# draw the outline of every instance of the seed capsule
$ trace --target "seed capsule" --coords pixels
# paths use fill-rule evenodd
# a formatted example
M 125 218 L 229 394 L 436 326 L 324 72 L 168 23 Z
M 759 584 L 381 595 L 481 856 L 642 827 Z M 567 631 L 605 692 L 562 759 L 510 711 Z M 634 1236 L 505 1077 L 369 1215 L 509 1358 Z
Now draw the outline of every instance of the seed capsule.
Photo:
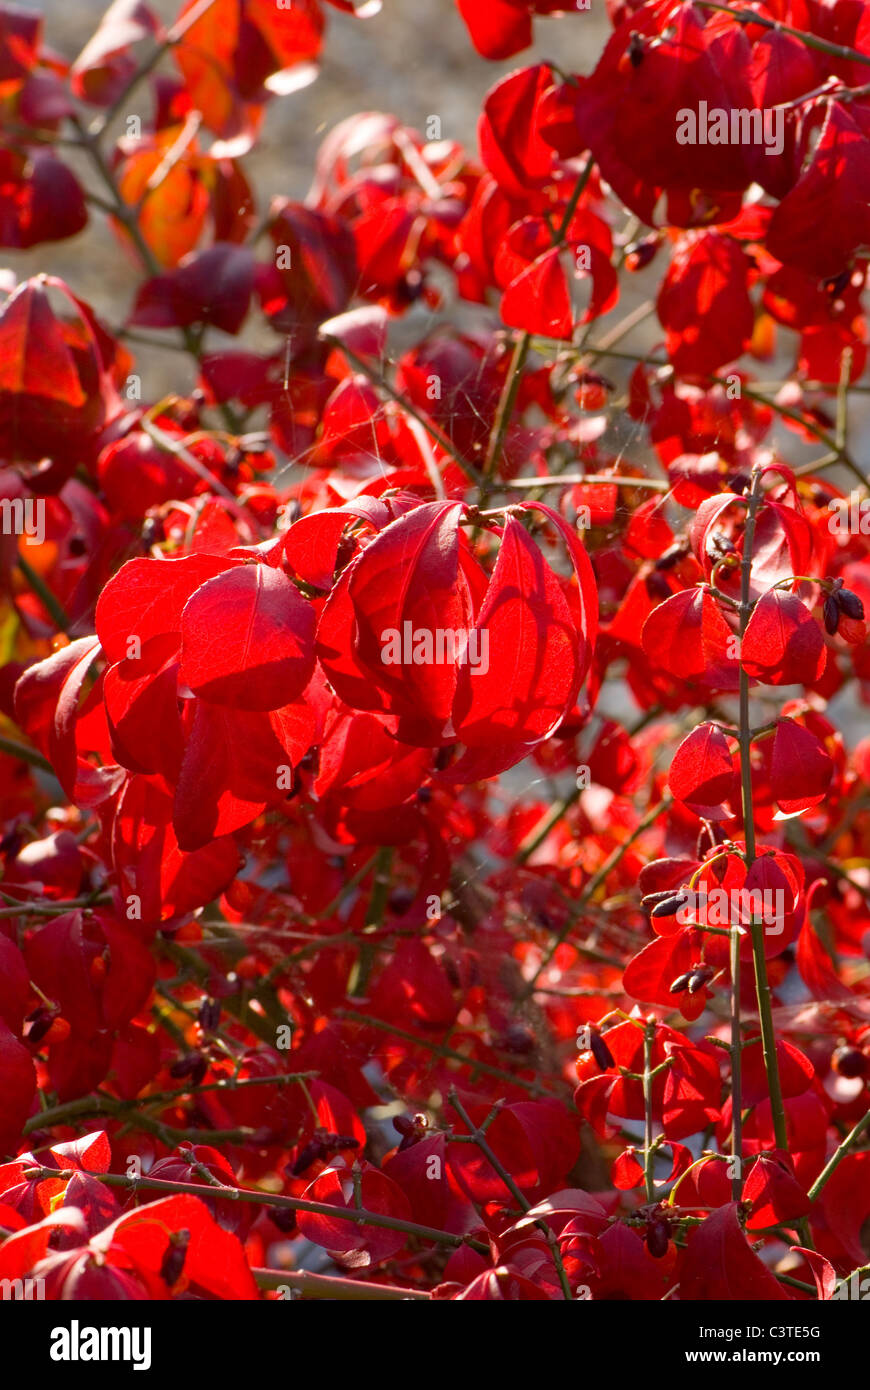
M 668 547 L 654 562 L 654 568 L 658 571 L 664 571 L 673 567 L 688 555 L 690 547 L 687 539 L 680 539 Z
M 658 570 L 653 569 L 645 578 L 645 586 L 651 598 L 665 599 L 671 596 L 671 591 L 667 581 L 663 574 Z
M 684 894 L 680 894 L 670 897 L 659 903 L 652 909 L 651 916 L 655 918 L 661 918 L 675 915 L 679 910 L 687 905 L 690 899 L 688 895 Z
M 172 1234 L 170 1238 L 170 1243 L 162 1259 L 160 1271 L 161 1276 L 169 1287 L 175 1284 L 180 1277 L 183 1269 L 190 1240 L 190 1231 L 185 1229 Z
M 698 968 L 691 973 L 687 983 L 687 988 L 690 994 L 694 994 L 702 988 L 713 975 L 713 969 L 709 966 L 705 965 Z
M 836 603 L 847 617 L 859 621 L 863 621 L 865 616 L 864 604 L 858 595 L 846 588 L 842 588 L 833 596 Z
M 197 1021 L 204 1032 L 214 1032 L 219 1026 L 221 1014 L 221 1006 L 218 1000 L 207 998 L 202 1001 L 198 1014 Z
M 50 1031 L 57 1016 L 55 1012 L 41 1006 L 27 1016 L 23 1032 L 26 1039 L 30 1044 L 35 1045 L 41 1041 Z
M 208 1064 L 206 1059 L 201 1053 L 191 1052 L 182 1056 L 170 1066 L 169 1073 L 173 1078 L 180 1079 L 189 1077 L 193 1085 L 198 1085 L 202 1080 L 207 1070 Z
M 615 1060 L 609 1047 L 600 1033 L 592 1032 L 590 1038 L 590 1049 L 599 1067 L 603 1071 L 615 1065 Z
M 653 1258 L 660 1259 L 665 1257 L 668 1251 L 669 1243 L 669 1224 L 665 1221 L 656 1221 L 649 1224 L 646 1233 L 645 1241 L 648 1252 Z
M 633 243 L 626 247 L 625 258 L 625 267 L 630 272 L 635 273 L 645 268 L 654 258 L 658 250 L 659 240 L 658 236 L 650 236 Z
M 692 972 L 685 972 L 674 979 L 669 988 L 669 993 L 674 994 L 681 993 L 688 988 L 689 982 L 692 977 Z
M 832 596 L 827 596 L 824 601 L 823 608 L 824 623 L 826 631 L 831 635 L 835 635 L 838 629 L 840 613 L 840 609 L 838 604 Z
M 870 1070 L 870 1060 L 865 1053 L 854 1047 L 842 1046 L 834 1052 L 831 1060 L 834 1071 L 845 1078 L 851 1079 L 866 1076 Z
M 300 1152 L 292 1167 L 291 1173 L 293 1177 L 298 1177 L 305 1173 L 312 1165 L 316 1161 L 325 1156 L 325 1147 L 321 1139 L 315 1138 L 308 1142 Z
M 671 888 L 666 890 L 660 890 L 646 894 L 641 898 L 641 905 L 645 910 L 649 910 L 661 903 L 673 898 L 674 894 Z

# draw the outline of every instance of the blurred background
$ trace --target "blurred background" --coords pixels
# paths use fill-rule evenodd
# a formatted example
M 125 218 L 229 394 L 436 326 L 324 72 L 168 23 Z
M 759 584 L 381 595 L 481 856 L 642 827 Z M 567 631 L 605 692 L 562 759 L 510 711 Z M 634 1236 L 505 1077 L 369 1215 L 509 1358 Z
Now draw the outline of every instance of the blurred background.
M 458 140 L 477 155 L 476 123 L 486 90 L 512 69 L 549 56 L 570 71 L 591 72 L 610 31 L 603 0 L 593 0 L 589 13 L 536 21 L 536 45 L 508 62 L 491 63 L 476 55 L 453 0 L 384 0 L 381 13 L 364 21 L 325 5 L 327 22 L 319 75 L 307 89 L 271 100 L 260 140 L 242 162 L 262 214 L 274 195 L 302 201 L 310 186 L 316 150 L 328 131 L 346 117 L 365 110 L 388 112 L 423 132 L 428 115 L 440 116 L 443 138 Z M 0 263 L 11 267 L 18 278 L 48 270 L 64 278 L 75 292 L 89 301 L 111 327 L 121 325 L 130 309 L 140 273 L 98 212 L 78 237 L 21 252 L 0 252 Z M 108 5 L 102 0 L 45 0 L 22 6 L 44 14 L 46 43 L 70 61 L 81 51 Z M 143 396 L 152 399 L 169 391 L 189 389 L 194 380 L 182 355 L 152 353 L 136 347 L 137 365 L 143 376 Z M 144 126 L 151 112 L 147 88 L 142 86 L 132 98 L 129 114 L 139 114 Z M 150 6 L 167 24 L 177 16 L 182 0 L 150 0 Z M 91 170 L 64 152 L 86 187 L 96 188 Z M 275 336 L 265 329 L 257 345 L 274 350 Z M 418 338 L 427 325 L 409 319 L 409 337 Z M 167 71 L 175 70 L 170 56 L 162 60 Z
M 271 100 L 259 140 L 242 162 L 262 216 L 274 195 L 303 201 L 310 185 L 316 151 L 327 133 L 342 120 L 360 111 L 385 111 L 423 132 L 429 115 L 439 116 L 443 138 L 458 140 L 477 157 L 477 118 L 486 92 L 508 71 L 540 60 L 554 60 L 564 72 L 590 73 L 612 31 L 603 0 L 591 0 L 591 11 L 559 18 L 535 18 L 535 45 L 506 62 L 488 62 L 475 52 L 454 0 L 384 0 L 379 15 L 363 20 L 324 5 L 327 22 L 319 76 L 304 90 Z M 142 273 L 97 211 L 86 229 L 74 238 L 24 252 L 0 251 L 0 267 L 8 265 L 19 279 L 46 270 L 58 275 L 91 304 L 112 330 L 126 320 Z M 44 13 L 46 43 L 70 61 L 81 51 L 107 6 L 102 0 L 45 0 L 23 6 Z M 188 393 L 194 383 L 192 364 L 184 354 L 135 345 L 144 399 L 155 400 L 170 392 Z M 499 324 L 497 308 L 447 304 L 439 317 L 419 301 L 392 327 L 391 344 L 395 352 L 420 339 L 445 315 L 461 327 L 482 318 L 494 328 Z M 620 301 L 614 312 L 596 325 L 596 337 L 602 337 L 629 312 L 656 295 L 664 268 L 660 254 L 644 274 L 622 276 Z M 797 336 L 781 329 L 771 359 L 747 364 L 761 385 L 774 392 L 793 373 Z M 648 447 L 621 410 L 611 416 L 607 441 L 614 453 L 624 450 L 633 461 L 648 460 Z M 859 462 L 870 449 L 870 395 L 859 393 L 850 396 L 850 440 Z M 627 345 L 634 351 L 651 351 L 661 343 L 661 329 L 653 313 L 634 330 Z M 252 315 L 241 336 L 246 345 L 272 352 L 277 338 L 258 315 Z M 773 438 L 795 463 L 819 455 L 778 423 Z M 144 85 L 133 94 L 127 115 L 139 115 L 144 126 L 151 116 L 150 93 Z M 182 0 L 151 0 L 151 7 L 167 24 L 177 16 Z M 88 188 L 95 189 L 93 171 L 71 151 L 62 152 Z M 610 359 L 606 375 L 616 382 L 625 382 L 630 367 Z M 239 342 L 210 329 L 209 346 L 213 350 Z M 166 71 L 175 71 L 170 55 L 162 60 Z M 850 478 L 830 474 L 848 490 Z M 259 243 L 259 255 L 267 255 L 267 242 Z

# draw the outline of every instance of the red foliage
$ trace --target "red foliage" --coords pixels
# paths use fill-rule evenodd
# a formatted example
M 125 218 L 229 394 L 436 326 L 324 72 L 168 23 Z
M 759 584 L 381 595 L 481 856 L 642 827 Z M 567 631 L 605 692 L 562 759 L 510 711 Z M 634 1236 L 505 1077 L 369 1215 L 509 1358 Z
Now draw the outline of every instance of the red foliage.
M 480 97 L 479 155 L 373 112 L 349 118 L 324 138 L 307 199 L 261 201 L 241 161 L 258 141 L 267 103 L 312 80 L 327 33 L 327 0 L 188 0 L 169 29 L 144 5 L 114 4 L 71 66 L 44 48 L 39 19 L 0 4 L 0 246 L 25 251 L 80 234 L 102 212 L 140 269 L 134 300 L 108 325 L 57 275 L 3 276 L 0 309 L 0 791 L 0 1279 L 42 1278 L 47 1299 L 257 1300 L 286 1279 L 305 1292 L 466 1300 L 828 1300 L 867 1257 L 870 924 L 868 746 L 854 737 L 870 698 L 870 501 L 847 428 L 862 399 L 870 131 L 867 16 L 851 3 L 699 7 L 686 0 L 612 0 L 613 33 L 588 76 L 537 63 L 505 75 Z M 582 25 L 583 0 L 456 0 L 477 53 L 501 61 L 547 35 L 546 15 Z M 177 396 L 142 401 L 127 330 L 189 354 Z M 154 113 L 138 136 L 114 137 L 114 120 L 139 82 L 150 88 Z M 362 21 L 380 8 L 369 0 L 328 0 Z M 660 341 L 634 333 L 655 311 Z

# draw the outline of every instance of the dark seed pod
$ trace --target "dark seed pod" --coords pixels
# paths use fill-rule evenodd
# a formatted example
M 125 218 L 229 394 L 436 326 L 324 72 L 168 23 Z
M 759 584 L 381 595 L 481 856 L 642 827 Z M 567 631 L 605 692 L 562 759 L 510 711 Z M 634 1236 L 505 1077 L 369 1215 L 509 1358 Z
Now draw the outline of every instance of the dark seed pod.
M 710 966 L 704 966 L 691 972 L 687 985 L 688 990 L 690 994 L 695 994 L 704 986 L 714 973 Z
M 535 1039 L 533 1033 L 522 1024 L 512 1023 L 506 1027 L 497 1040 L 497 1045 L 501 1050 L 506 1051 L 518 1056 L 527 1055 L 535 1049 Z
M 269 1218 L 278 1230 L 284 1234 L 290 1235 L 295 1229 L 296 1225 L 296 1214 L 291 1208 L 279 1208 L 273 1207 L 269 1209 Z
M 666 890 L 660 890 L 650 893 L 644 895 L 641 900 L 641 906 L 648 911 L 660 903 L 670 900 L 674 895 L 672 888 Z
M 625 252 L 625 266 L 628 271 L 634 273 L 641 271 L 652 261 L 656 254 L 659 246 L 659 236 L 650 236 L 628 245 Z
M 638 31 L 633 31 L 630 36 L 628 51 L 629 58 L 632 66 L 636 68 L 640 66 L 644 58 L 644 44 L 642 35 Z
M 6 833 L 0 840 L 0 854 L 12 858 L 16 857 L 18 853 L 25 841 L 22 831 L 18 828 L 14 828 Z
M 219 1026 L 221 1014 L 221 1006 L 218 1000 L 207 998 L 201 1004 L 197 1017 L 197 1021 L 204 1032 L 214 1032 Z
M 667 1221 L 658 1221 L 649 1223 L 646 1233 L 645 1241 L 648 1252 L 654 1259 L 661 1259 L 665 1257 L 668 1251 L 669 1243 L 669 1227 Z
M 840 608 L 834 597 L 829 596 L 824 599 L 823 610 L 824 622 L 825 628 L 829 635 L 835 635 L 838 629 L 840 613 Z
M 143 544 L 147 547 L 163 542 L 166 538 L 164 525 L 162 519 L 155 517 L 146 517 L 143 523 L 141 535 Z
M 687 539 L 682 539 L 675 542 L 664 551 L 654 562 L 654 568 L 658 571 L 664 571 L 673 567 L 689 553 L 690 546 Z
M 198 1085 L 202 1080 L 207 1070 L 208 1063 L 206 1059 L 200 1052 L 192 1052 L 183 1055 L 169 1067 L 169 1073 L 173 1078 L 180 1079 L 190 1078 L 193 1085 Z
M 415 894 L 410 887 L 400 886 L 393 890 L 389 897 L 388 904 L 389 910 L 395 914 L 400 915 L 406 912 L 414 901 Z
M 346 1149 L 355 1149 L 359 1148 L 359 1141 L 354 1137 L 335 1134 L 330 1134 L 325 1136 L 322 1142 L 326 1150 L 336 1152 Z
M 615 1060 L 609 1047 L 601 1034 L 593 1031 L 590 1037 L 590 1048 L 597 1064 L 602 1071 L 615 1066 Z
M 180 1277 L 183 1269 L 190 1240 L 190 1231 L 185 1229 L 172 1234 L 170 1238 L 170 1242 L 161 1262 L 160 1273 L 167 1285 L 171 1286 L 175 1284 Z
M 690 900 L 689 896 L 685 894 L 679 894 L 671 896 L 659 903 L 652 909 L 651 916 L 658 919 L 675 915 L 678 911 L 686 906 Z
M 663 574 L 656 570 L 654 570 L 645 577 L 645 585 L 650 597 L 654 598 L 665 599 L 671 596 L 671 590 L 669 585 Z
M 846 588 L 842 588 L 834 594 L 835 602 L 847 617 L 859 621 L 863 621 L 865 616 L 864 604 L 858 595 Z
M 722 531 L 714 531 L 709 534 L 706 541 L 705 550 L 710 559 L 722 558 L 735 552 L 735 547 L 732 541 Z
M 33 1045 L 37 1044 L 49 1031 L 57 1014 L 42 1005 L 25 1018 L 23 1034 L 26 1041 Z
M 293 1177 L 298 1177 L 305 1173 L 312 1164 L 323 1157 L 325 1153 L 325 1147 L 322 1140 L 318 1138 L 311 1140 L 302 1148 L 293 1165 L 291 1171 Z
M 398 1115 L 393 1117 L 392 1124 L 401 1136 L 405 1136 L 413 1132 L 414 1127 L 414 1123 L 412 1118 L 406 1115 Z
M 692 972 L 685 972 L 674 979 L 669 988 L 670 994 L 676 994 L 684 991 L 688 988 L 689 982 L 692 977 Z
M 866 1076 L 870 1071 L 870 1060 L 865 1053 L 857 1048 L 846 1046 L 842 1046 L 834 1052 L 831 1061 L 833 1070 L 839 1075 L 849 1079 Z

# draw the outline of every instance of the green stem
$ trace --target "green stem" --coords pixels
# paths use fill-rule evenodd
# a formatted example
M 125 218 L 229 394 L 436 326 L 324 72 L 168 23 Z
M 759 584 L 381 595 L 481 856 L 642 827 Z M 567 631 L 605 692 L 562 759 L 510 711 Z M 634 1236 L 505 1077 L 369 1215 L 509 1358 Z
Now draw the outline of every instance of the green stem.
M 493 1077 L 520 1087 L 534 1095 L 555 1098 L 554 1092 L 538 1082 L 527 1080 L 499 1067 L 480 1061 L 446 1045 L 406 1031 L 382 1020 L 348 1009 L 335 1010 L 335 1016 L 387 1034 L 394 1038 L 409 1042 L 443 1059 L 457 1062 L 469 1068 L 473 1078 L 478 1074 Z
M 750 925 L 756 989 L 764 1061 L 769 1090 L 776 1146 L 781 1150 L 787 1150 L 788 1144 L 786 1120 L 778 1064 L 770 987 L 767 972 L 764 945 L 764 923 L 754 917 Z M 749 699 L 749 679 L 741 663 L 739 675 L 739 699 L 740 713 L 738 730 L 741 770 L 741 783 L 746 865 L 747 871 L 755 861 L 756 853 L 751 766 L 751 725 Z M 741 597 L 739 631 L 742 639 L 751 614 L 751 577 L 754 537 L 759 506 L 762 499 L 761 489 L 762 471 L 757 467 L 753 472 L 749 495 L 749 503 L 744 532 L 741 571 Z M 732 1094 L 732 1106 L 735 1111 L 740 1108 L 741 1098 Z
M 70 620 L 62 605 L 45 583 L 41 576 L 36 572 L 25 558 L 19 552 L 18 559 L 18 565 L 29 587 L 38 598 L 61 632 L 69 636 Z
M 369 932 L 368 937 L 364 934 L 361 940 L 359 954 L 354 964 L 348 984 L 348 994 L 352 997 L 359 997 L 365 994 L 371 972 L 376 960 L 376 946 L 370 935 L 381 926 L 386 909 L 391 885 L 391 873 L 394 851 L 389 847 L 382 847 L 376 855 L 372 891 L 365 921 L 364 933 Z
M 289 1271 L 255 1267 L 251 1271 L 259 1288 L 270 1290 L 287 1287 L 308 1298 L 342 1301 L 385 1301 L 426 1300 L 432 1297 L 431 1292 L 313 1273 L 306 1271 Z
M 741 934 L 733 925 L 730 932 L 730 964 L 731 982 L 730 1005 L 730 1035 L 732 1122 L 731 1136 L 732 1172 L 732 1200 L 739 1202 L 742 1190 L 742 1040 L 740 994 Z
M 870 1126 L 870 1109 L 856 1124 L 839 1146 L 828 1162 L 820 1175 L 809 1189 L 808 1195 L 810 1202 L 815 1202 L 829 1180 L 840 1164 L 861 1136 Z
M 239 1187 L 226 1186 L 220 1189 L 222 1200 L 236 1201 L 274 1208 L 307 1212 L 328 1217 L 397 1231 L 442 1245 L 457 1247 L 466 1244 L 484 1254 L 489 1254 L 489 1247 L 478 1241 L 365 1209 L 347 1208 Z M 130 1178 L 125 1175 L 102 1173 L 96 1175 L 101 1183 L 111 1186 L 195 1195 L 207 1200 L 214 1198 L 216 1189 L 210 1185 L 177 1182 L 146 1177 Z M 75 1177 L 78 1171 L 28 1166 L 21 1175 L 28 1179 L 53 1179 L 65 1182 Z
M 36 750 L 11 739 L 0 737 L 0 752 L 8 755 L 43 771 L 48 772 L 54 775 L 54 770 L 50 762 Z
M 522 331 L 516 340 L 513 354 L 497 409 L 492 430 L 489 439 L 483 470 L 484 477 L 480 494 L 480 506 L 484 506 L 501 458 L 505 439 L 515 407 L 523 372 L 530 349 L 532 336 L 530 332 Z
M 713 0 L 695 0 L 698 8 L 726 14 L 739 23 L 751 25 L 786 34 L 798 40 L 806 47 L 833 57 L 870 66 L 870 56 L 857 50 L 819 38 L 815 35 L 787 24 L 762 17 L 750 10 L 737 10 Z
M 539 977 L 548 966 L 560 945 L 564 942 L 581 913 L 585 905 L 639 837 L 671 805 L 673 798 L 670 793 L 665 793 L 661 800 L 648 810 L 631 833 L 612 853 L 605 862 L 589 879 L 575 902 L 574 907 L 563 925 L 555 935 L 524 992 L 523 999 L 534 993 Z
M 523 1211 L 528 1212 L 532 1206 L 492 1149 L 486 1137 L 484 1128 L 474 1125 L 456 1093 L 452 1091 L 449 1098 L 452 1106 L 469 1130 L 470 1137 L 498 1175 Z M 558 1239 L 545 1220 L 541 1219 L 535 1223 L 546 1235 L 557 1271 L 564 1299 L 568 1301 L 572 1299 L 570 1285 L 558 1245 Z
M 644 1180 L 646 1199 L 649 1204 L 655 1201 L 654 1180 L 653 1101 L 652 1093 L 653 1085 L 652 1052 L 655 1034 L 655 1018 L 649 1018 L 644 1027 L 644 1061 L 643 1084 L 644 1112 Z

